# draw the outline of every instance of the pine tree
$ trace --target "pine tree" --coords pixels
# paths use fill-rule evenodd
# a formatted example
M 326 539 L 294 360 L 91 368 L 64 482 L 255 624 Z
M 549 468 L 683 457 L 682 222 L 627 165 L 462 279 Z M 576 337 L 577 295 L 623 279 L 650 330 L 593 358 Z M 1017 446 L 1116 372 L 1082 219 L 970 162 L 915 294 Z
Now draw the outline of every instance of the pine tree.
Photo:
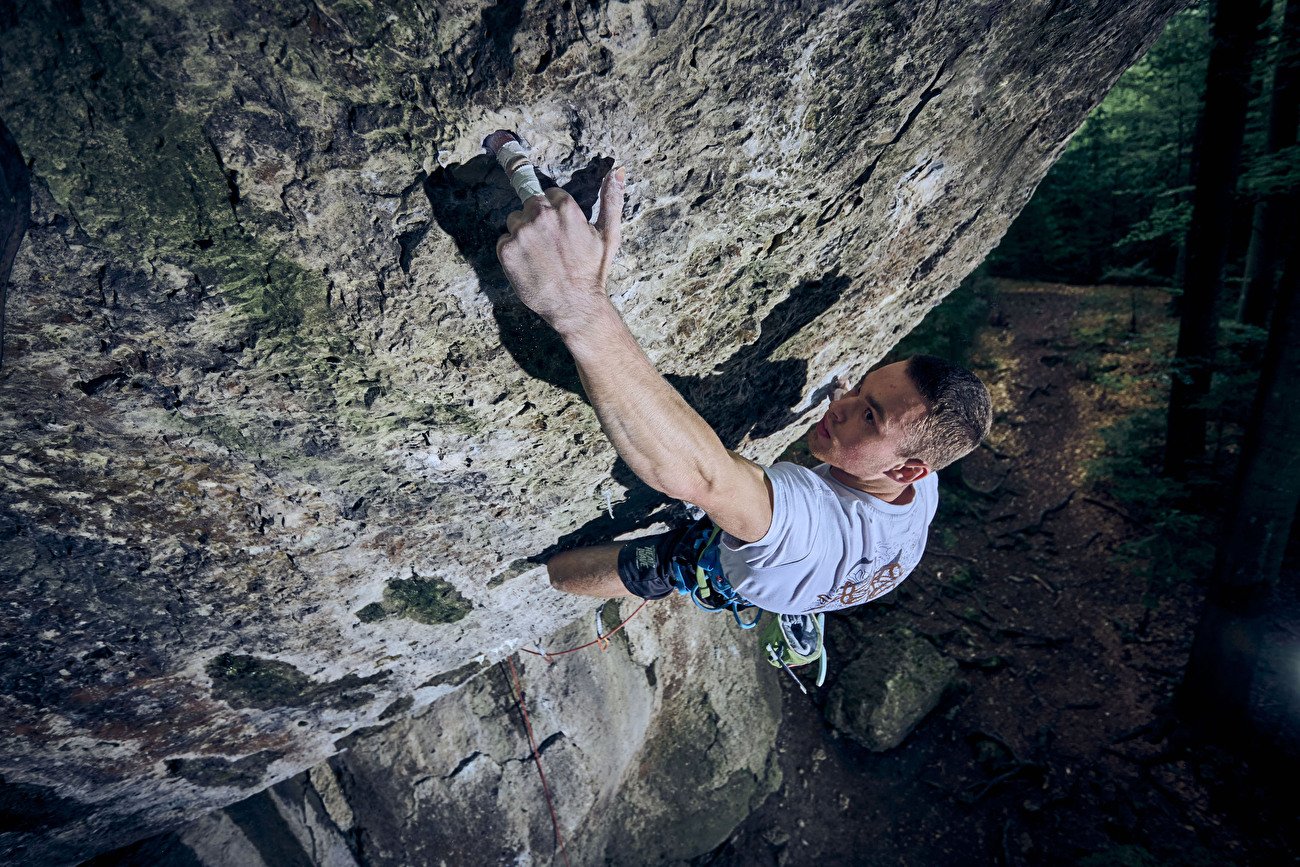
M 1233 205 L 1240 164 L 1247 109 L 1250 101 L 1252 58 L 1270 4 L 1258 0 L 1222 0 L 1215 7 L 1212 46 L 1209 64 L 1191 223 L 1188 235 L 1187 269 L 1181 302 L 1181 318 L 1167 424 L 1165 474 L 1176 479 L 1186 478 L 1191 465 L 1203 458 L 1206 441 L 1206 413 L 1202 403 L 1209 391 L 1217 342 L 1220 289 L 1229 245 Z
M 1294 217 L 1295 196 L 1283 191 L 1272 190 L 1263 194 L 1255 206 L 1238 316 L 1244 324 L 1265 328 L 1274 302 L 1278 266 L 1282 255 L 1282 242 Z M 1276 159 L 1297 142 L 1297 128 L 1300 124 L 1300 0 L 1278 0 L 1286 7 L 1272 56 L 1272 85 L 1266 119 L 1266 136 L 1261 161 Z

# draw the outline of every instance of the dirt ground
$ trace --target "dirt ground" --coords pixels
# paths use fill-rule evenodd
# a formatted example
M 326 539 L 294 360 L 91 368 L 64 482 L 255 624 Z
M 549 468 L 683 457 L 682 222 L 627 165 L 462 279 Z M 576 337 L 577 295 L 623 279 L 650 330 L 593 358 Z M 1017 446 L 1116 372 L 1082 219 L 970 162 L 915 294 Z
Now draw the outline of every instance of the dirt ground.
M 974 363 L 994 393 L 998 419 L 988 444 L 944 476 L 943 501 L 923 563 L 893 595 L 841 616 L 911 626 L 961 663 L 961 682 L 899 748 L 875 755 L 833 730 L 821 715 L 825 689 L 806 697 L 784 676 L 785 716 L 779 747 L 786 782 L 721 848 L 697 861 L 700 865 L 1063 865 L 1134 867 L 1300 863 L 1293 759 L 1263 743 L 1265 759 L 1243 760 L 1215 750 L 1171 751 L 1162 722 L 1188 654 L 1205 586 L 1194 579 L 1152 589 L 1134 566 L 1116 562 L 1117 547 L 1149 530 L 1089 481 L 1084 466 L 1102 449 L 1099 431 L 1152 400 L 1142 388 L 1115 389 L 1116 378 L 1150 372 L 1170 333 L 1166 295 L 1158 290 L 998 282 L 992 323 L 980 336 Z M 1273 659 L 1259 679 L 1267 689 L 1300 677 L 1300 668 Z M 1276 726 L 1294 733 L 1291 699 L 1267 697 Z M 1292 621 L 1280 618 L 1274 633 L 1300 640 Z M 1295 585 L 1295 557 L 1290 558 L 1288 580 Z

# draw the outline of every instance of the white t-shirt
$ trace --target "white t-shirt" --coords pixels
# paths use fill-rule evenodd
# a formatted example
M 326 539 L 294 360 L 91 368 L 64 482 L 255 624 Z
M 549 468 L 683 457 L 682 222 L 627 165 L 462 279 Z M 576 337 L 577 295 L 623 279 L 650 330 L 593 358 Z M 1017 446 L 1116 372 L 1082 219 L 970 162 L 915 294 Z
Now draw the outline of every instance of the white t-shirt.
M 933 472 L 915 484 L 912 502 L 897 506 L 834 480 L 826 463 L 810 469 L 782 461 L 765 470 L 773 488 L 773 520 L 767 533 L 758 541 L 746 544 L 723 532 L 719 555 L 723 574 L 739 594 L 762 609 L 778 613 L 831 611 L 867 602 L 892 590 L 911 572 L 921 558 L 938 500 L 937 476 Z

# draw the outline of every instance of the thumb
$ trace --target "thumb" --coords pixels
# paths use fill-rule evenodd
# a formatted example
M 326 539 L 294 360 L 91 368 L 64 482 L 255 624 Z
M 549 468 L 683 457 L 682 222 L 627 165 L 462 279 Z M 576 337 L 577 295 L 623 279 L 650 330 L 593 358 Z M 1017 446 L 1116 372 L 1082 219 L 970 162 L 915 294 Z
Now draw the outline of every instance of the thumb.
M 621 219 L 625 198 L 624 187 L 625 173 L 622 167 L 609 171 L 602 182 L 600 197 L 600 210 L 595 226 L 604 243 L 606 264 L 611 261 L 619 246 L 621 231 Z

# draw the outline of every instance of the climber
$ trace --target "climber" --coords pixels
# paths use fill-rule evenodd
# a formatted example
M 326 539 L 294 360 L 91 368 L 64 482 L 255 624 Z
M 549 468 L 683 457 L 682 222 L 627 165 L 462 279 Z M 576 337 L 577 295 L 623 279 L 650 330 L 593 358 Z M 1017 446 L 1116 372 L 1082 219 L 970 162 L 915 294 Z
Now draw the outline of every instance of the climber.
M 555 187 L 525 199 L 522 211 L 511 212 L 497 254 L 518 297 L 558 332 L 574 359 L 585 390 L 605 432 L 624 461 L 644 482 L 667 496 L 697 505 L 708 515 L 702 524 L 632 541 L 565 551 L 546 564 L 555 589 L 595 597 L 661 598 L 681 587 L 684 562 L 692 573 L 701 548 L 717 552 L 710 578 L 721 584 L 724 596 L 777 613 L 823 612 L 860 604 L 893 589 L 919 561 L 937 504 L 937 470 L 973 450 L 991 427 L 991 402 L 984 384 L 966 369 L 929 355 L 872 369 L 852 390 L 837 396 L 809 436 L 809 450 L 826 463 L 812 470 L 786 462 L 764 467 L 725 448 L 717 435 L 651 365 L 609 299 L 605 283 L 619 245 L 625 174 L 621 167 L 604 177 L 594 228 L 570 195 Z

